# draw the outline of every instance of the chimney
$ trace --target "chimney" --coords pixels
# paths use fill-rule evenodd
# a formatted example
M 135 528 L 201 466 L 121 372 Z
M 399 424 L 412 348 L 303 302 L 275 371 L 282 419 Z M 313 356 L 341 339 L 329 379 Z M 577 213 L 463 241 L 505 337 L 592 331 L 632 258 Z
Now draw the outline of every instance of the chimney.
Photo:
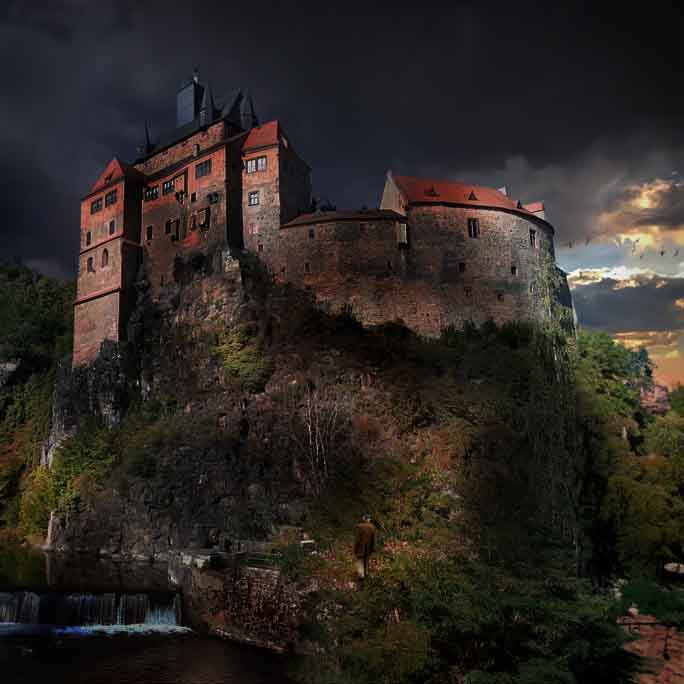
M 199 71 L 195 69 L 191 80 L 183 85 L 179 90 L 177 94 L 177 127 L 183 126 L 193 121 L 199 114 L 204 89 L 199 82 Z
M 509 195 L 508 189 L 506 185 L 505 185 L 497 189 L 499 192 L 506 196 L 510 196 Z

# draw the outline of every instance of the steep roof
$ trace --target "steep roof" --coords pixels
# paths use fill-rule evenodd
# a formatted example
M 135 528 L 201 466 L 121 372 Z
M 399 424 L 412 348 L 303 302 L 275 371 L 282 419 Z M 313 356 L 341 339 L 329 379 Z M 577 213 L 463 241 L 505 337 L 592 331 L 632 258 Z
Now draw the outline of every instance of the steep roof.
M 393 176 L 394 182 L 409 203 L 460 204 L 491 208 L 501 208 L 519 213 L 532 215 L 543 208 L 541 203 L 525 205 L 497 190 L 483 186 L 448 181 L 405 176 Z
M 88 194 L 94 193 L 108 185 L 114 181 L 126 176 L 141 175 L 138 171 L 132 167 L 122 162 L 115 156 L 106 167 Z
M 281 229 L 304 225 L 316 224 L 328 222 L 341 221 L 390 221 L 407 220 L 403 216 L 392 210 L 372 209 L 359 209 L 355 210 L 342 210 L 315 212 L 302 215 L 285 224 L 281 225 Z
M 278 143 L 280 132 L 280 124 L 278 120 L 275 120 L 264 123 L 263 125 L 252 128 L 242 144 L 242 150 L 245 151 L 256 148 L 264 147 Z

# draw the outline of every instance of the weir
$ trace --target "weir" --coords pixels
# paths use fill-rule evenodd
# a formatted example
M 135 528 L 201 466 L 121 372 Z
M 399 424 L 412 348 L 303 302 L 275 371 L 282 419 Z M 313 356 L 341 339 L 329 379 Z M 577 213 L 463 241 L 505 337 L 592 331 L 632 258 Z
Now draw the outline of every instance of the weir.
M 68 593 L 20 591 L 0 592 L 0 623 L 10 623 L 70 626 L 121 625 L 177 626 L 181 625 L 181 602 L 179 594 L 165 593 Z

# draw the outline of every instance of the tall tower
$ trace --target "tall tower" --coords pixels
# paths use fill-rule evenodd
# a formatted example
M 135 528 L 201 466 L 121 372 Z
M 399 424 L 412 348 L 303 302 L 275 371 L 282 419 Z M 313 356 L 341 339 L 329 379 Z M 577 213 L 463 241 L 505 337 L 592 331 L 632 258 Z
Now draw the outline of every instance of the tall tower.
M 105 339 L 118 342 L 125 338 L 125 323 L 136 298 L 133 286 L 140 261 L 140 206 L 144 175 L 114 158 L 108 165 L 89 193 L 81 201 L 79 266 L 75 307 L 73 365 L 78 366 L 91 362 L 96 358 Z

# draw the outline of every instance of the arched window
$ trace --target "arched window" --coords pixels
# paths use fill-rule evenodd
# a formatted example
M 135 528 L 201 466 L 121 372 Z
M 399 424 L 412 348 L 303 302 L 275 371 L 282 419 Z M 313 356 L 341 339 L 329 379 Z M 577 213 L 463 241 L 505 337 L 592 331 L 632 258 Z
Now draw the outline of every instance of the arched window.
M 88 257 L 87 262 L 87 271 L 91 273 L 95 272 L 93 257 Z
M 109 258 L 109 254 L 107 249 L 104 249 L 102 256 L 101 262 L 103 268 L 108 266 Z

